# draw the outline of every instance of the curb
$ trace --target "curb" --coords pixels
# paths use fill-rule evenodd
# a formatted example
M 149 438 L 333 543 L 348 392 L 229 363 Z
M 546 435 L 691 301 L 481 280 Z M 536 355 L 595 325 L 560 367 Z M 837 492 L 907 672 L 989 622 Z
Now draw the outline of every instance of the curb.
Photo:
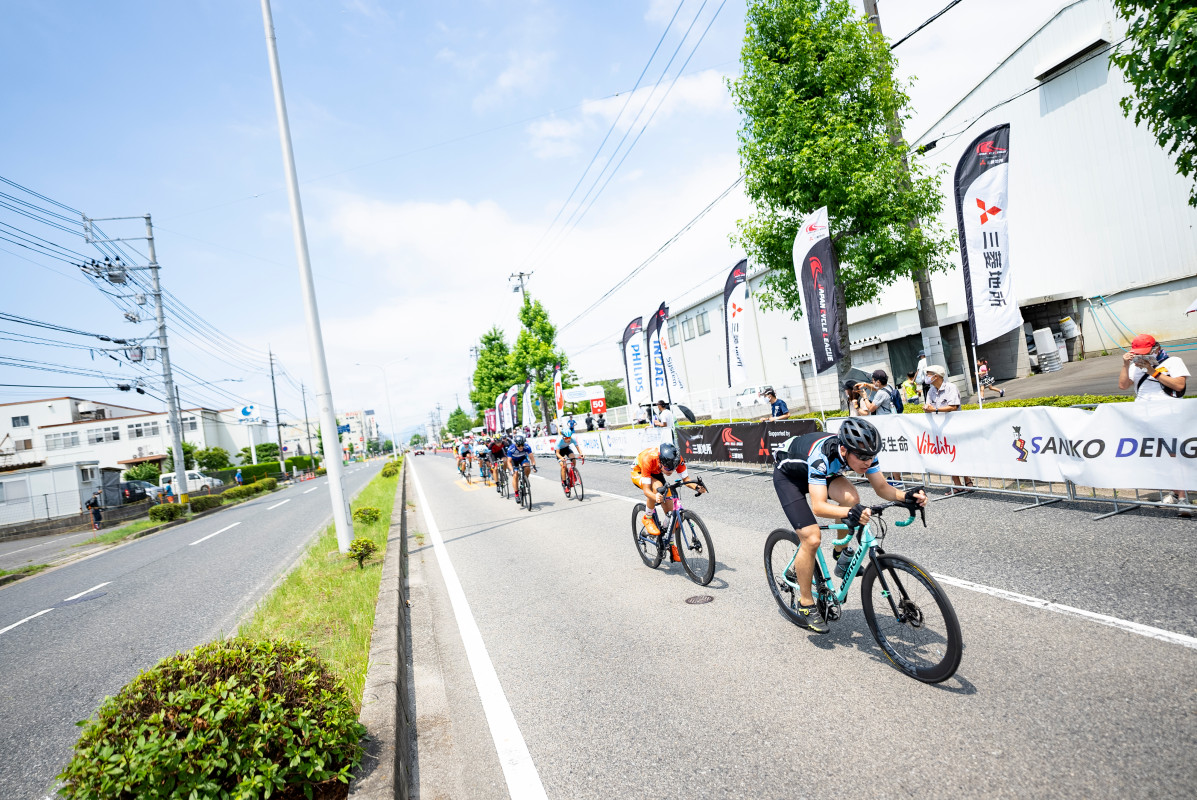
M 407 600 L 404 591 L 408 569 L 407 562 L 407 499 L 408 465 L 405 457 L 399 484 L 397 502 L 392 512 L 388 543 L 382 571 L 359 721 L 366 727 L 365 756 L 350 785 L 348 796 L 354 800 L 408 800 L 411 796 L 413 764 L 411 734 L 414 723 L 408 677 L 410 654 L 410 623 Z

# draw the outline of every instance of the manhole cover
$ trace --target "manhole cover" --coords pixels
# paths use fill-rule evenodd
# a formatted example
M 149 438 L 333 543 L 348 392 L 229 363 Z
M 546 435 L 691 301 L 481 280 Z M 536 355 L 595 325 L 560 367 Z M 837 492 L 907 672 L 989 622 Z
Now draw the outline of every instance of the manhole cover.
M 694 605 L 705 604 L 713 601 L 714 597 L 709 595 L 696 595 L 686 599 L 686 604 Z

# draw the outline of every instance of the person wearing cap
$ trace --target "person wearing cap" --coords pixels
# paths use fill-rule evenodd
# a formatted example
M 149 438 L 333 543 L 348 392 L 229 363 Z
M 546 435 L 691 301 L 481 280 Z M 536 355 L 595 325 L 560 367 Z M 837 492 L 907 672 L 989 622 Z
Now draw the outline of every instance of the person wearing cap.
M 958 410 L 962 404 L 959 392 L 955 385 L 947 381 L 947 374 L 944 367 L 935 364 L 925 367 L 928 380 L 927 402 L 923 406 L 925 412 L 929 414 L 939 414 L 948 413 Z M 952 476 L 952 481 L 958 488 L 949 491 L 949 495 L 964 493 L 972 490 L 974 485 L 971 478 L 966 477 Z
M 766 398 L 770 404 L 771 410 L 771 419 L 788 419 L 790 413 L 787 404 L 782 400 L 778 399 L 774 390 L 771 388 L 766 391 Z
M 102 509 L 101 490 L 96 490 L 86 503 L 84 507 L 90 511 L 92 518 L 93 530 L 100 530 L 102 519 Z
M 657 410 L 652 421 L 652 425 L 656 427 L 664 427 L 671 428 L 676 427 L 676 418 L 673 412 L 671 411 L 667 402 L 662 399 L 656 402 Z
M 1135 387 L 1135 403 L 1166 401 L 1183 397 L 1187 387 L 1187 378 L 1190 374 L 1184 362 L 1178 357 L 1168 355 L 1151 334 L 1140 334 L 1133 339 L 1129 351 L 1124 354 L 1119 380 L 1119 388 L 1124 390 Z M 1161 502 L 1169 504 L 1180 502 L 1188 503 L 1188 494 L 1183 490 L 1161 492 Z M 1192 516 L 1192 511 L 1182 510 L 1179 515 L 1186 517 Z
M 873 395 L 871 399 L 865 394 L 860 401 L 862 407 L 870 415 L 887 415 L 897 413 L 891 392 L 888 386 L 888 375 L 884 370 L 878 369 L 872 373 L 872 385 Z

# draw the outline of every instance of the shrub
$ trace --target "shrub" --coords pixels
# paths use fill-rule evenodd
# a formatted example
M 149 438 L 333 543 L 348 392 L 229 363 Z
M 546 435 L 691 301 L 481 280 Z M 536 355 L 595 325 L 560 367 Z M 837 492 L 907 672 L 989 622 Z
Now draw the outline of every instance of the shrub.
M 276 489 L 278 485 L 278 480 L 274 478 L 264 478 L 256 482 L 261 486 L 263 491 L 272 491 Z
M 318 476 L 322 476 L 326 475 L 327 471 L 325 467 L 320 467 L 315 470 L 315 474 Z
M 143 462 L 143 463 L 135 465 L 126 470 L 123 474 L 122 480 L 126 481 L 139 480 L 144 480 L 153 484 L 157 485 L 158 483 L 160 472 L 158 465 L 153 462 Z
M 211 477 L 219 478 L 227 484 L 235 484 L 235 475 L 238 468 L 242 471 L 243 483 L 248 484 L 262 477 L 283 472 L 283 467 L 278 461 L 261 462 L 256 465 L 246 463 L 234 468 L 206 473 Z
M 376 522 L 380 519 L 381 513 L 379 509 L 375 507 L 368 507 L 364 506 L 358 508 L 353 511 L 352 516 L 354 521 L 367 524 Z
M 172 521 L 184 516 L 187 510 L 186 506 L 177 503 L 155 505 L 149 509 L 149 518 L 154 521 L 161 522 Z
M 392 465 L 388 464 L 381 469 L 381 476 L 385 478 L 391 478 L 396 476 L 398 472 Z
M 336 783 L 347 783 L 363 755 L 361 740 L 364 733 L 347 693 L 314 652 L 299 643 L 237 638 L 208 644 L 167 658 L 138 676 L 113 697 L 108 697 L 78 739 L 73 757 L 61 775 L 63 796 L 74 799 L 108 797 L 203 798 L 325 796 Z
M 193 513 L 196 513 L 220 506 L 224 503 L 221 495 L 212 495 L 193 498 L 190 502 L 190 506 Z
M 226 499 L 239 500 L 252 496 L 255 492 L 251 484 L 250 486 L 233 487 L 224 491 L 221 496 Z
M 364 562 L 376 553 L 378 549 L 377 545 L 370 539 L 363 537 L 357 537 L 351 543 L 348 555 L 351 558 L 356 559 L 359 565 L 359 569 L 364 568 Z M 370 509 L 373 510 L 377 512 L 377 509 Z M 354 513 L 356 518 L 357 512 Z
M 315 459 L 310 456 L 292 456 L 285 459 L 284 465 L 289 473 L 293 467 L 298 467 L 301 471 L 309 469 L 314 465 Z

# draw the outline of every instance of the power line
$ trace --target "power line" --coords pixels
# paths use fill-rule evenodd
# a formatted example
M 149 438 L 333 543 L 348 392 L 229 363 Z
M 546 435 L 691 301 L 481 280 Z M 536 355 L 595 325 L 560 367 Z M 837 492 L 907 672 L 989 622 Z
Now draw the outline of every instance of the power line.
M 894 43 L 890 45 L 889 49 L 892 50 L 913 36 L 933 22 L 949 10 L 958 4 L 962 0 L 953 0 L 948 5 Z

